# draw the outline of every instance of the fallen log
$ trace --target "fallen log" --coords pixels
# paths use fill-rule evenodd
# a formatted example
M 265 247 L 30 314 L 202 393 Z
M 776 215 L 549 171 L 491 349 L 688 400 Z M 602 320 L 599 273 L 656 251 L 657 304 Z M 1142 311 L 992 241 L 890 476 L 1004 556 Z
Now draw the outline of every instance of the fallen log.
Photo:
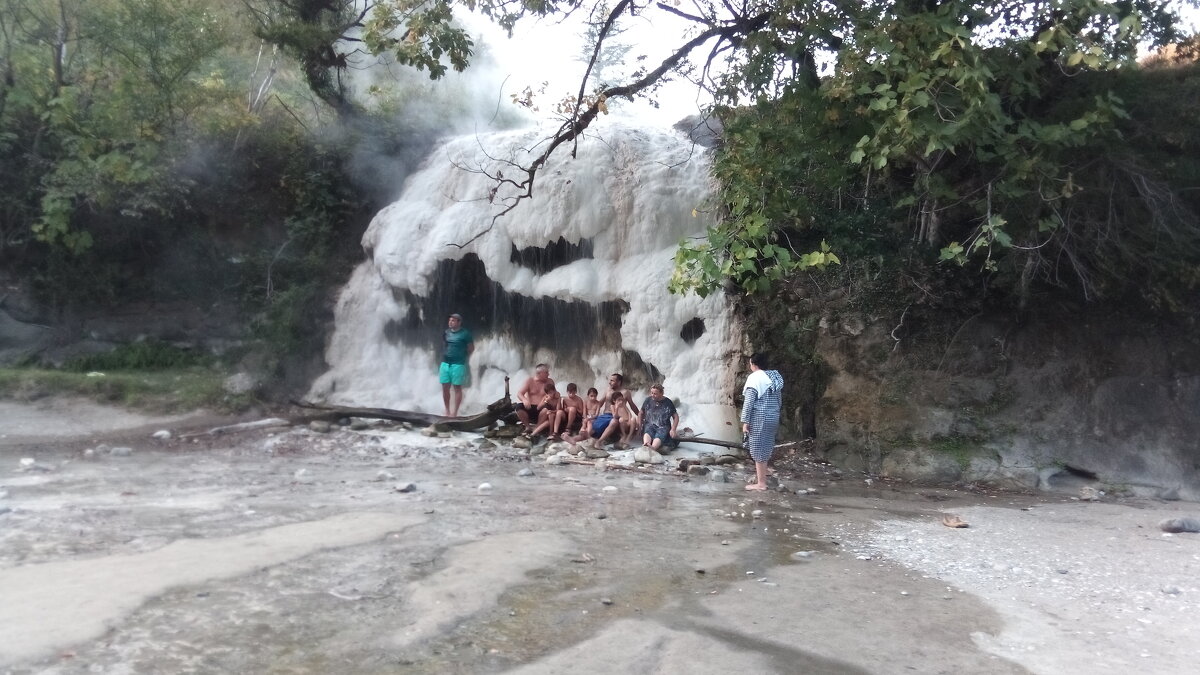
M 361 418 L 384 419 L 411 424 L 415 426 L 432 427 L 438 431 L 473 431 L 487 428 L 512 414 L 513 406 L 509 392 L 509 378 L 505 376 L 505 387 L 504 396 L 488 406 L 485 412 L 469 417 L 458 417 L 454 418 L 418 412 L 379 408 L 363 408 L 320 404 L 304 401 L 290 400 L 291 404 L 304 410 L 313 412 L 296 415 L 290 418 L 295 424 L 304 424 L 314 420 L 321 420 L 333 422 L 341 418 L 357 417 Z
M 676 438 L 679 444 L 688 443 L 692 443 L 712 445 L 743 450 L 746 450 L 745 446 L 739 442 L 712 439 L 694 436 Z M 800 444 L 796 441 L 784 443 L 775 445 L 773 449 L 778 450 L 788 448 Z
M 418 412 L 379 408 L 364 408 L 318 404 L 305 401 L 290 401 L 295 407 L 314 412 L 292 416 L 293 423 L 304 423 L 314 420 L 336 421 L 341 418 L 351 417 L 381 419 L 407 423 L 422 427 L 431 427 L 439 431 L 472 431 L 485 429 L 513 412 L 512 402 L 506 398 L 490 404 L 485 412 L 469 417 L 453 418 Z
M 675 439 L 679 444 L 690 443 L 713 445 L 724 447 L 745 450 L 743 443 L 731 441 L 726 441 L 718 439 L 713 439 L 696 436 L 688 436 Z

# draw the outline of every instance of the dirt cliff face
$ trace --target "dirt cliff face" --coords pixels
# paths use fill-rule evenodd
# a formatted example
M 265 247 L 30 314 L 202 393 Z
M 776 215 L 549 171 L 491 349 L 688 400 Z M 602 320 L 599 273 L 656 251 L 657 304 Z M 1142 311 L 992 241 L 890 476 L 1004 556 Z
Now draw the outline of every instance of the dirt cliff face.
M 1084 484 L 1111 491 L 1200 501 L 1200 354 L 1195 333 L 1180 325 L 1154 324 L 1103 311 L 1017 319 L 983 313 L 960 318 L 871 317 L 858 312 L 828 311 L 821 319 L 814 352 L 827 369 L 826 386 L 816 406 L 817 447 L 839 466 L 920 482 L 981 482 L 1046 489 L 1075 489 Z

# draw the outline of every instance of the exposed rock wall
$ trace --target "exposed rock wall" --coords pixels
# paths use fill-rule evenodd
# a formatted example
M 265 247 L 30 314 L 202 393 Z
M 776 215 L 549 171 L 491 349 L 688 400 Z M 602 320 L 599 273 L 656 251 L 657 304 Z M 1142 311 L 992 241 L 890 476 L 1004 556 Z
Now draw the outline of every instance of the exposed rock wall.
M 828 369 L 825 389 L 817 408 L 818 442 L 827 457 L 841 466 L 919 482 L 988 482 L 1015 487 L 1074 488 L 1087 483 L 1103 489 L 1200 501 L 1200 355 L 1196 335 L 1179 326 L 1149 324 L 1114 314 L 1032 317 L 1020 322 L 1005 316 L 979 314 L 969 317 L 908 319 L 899 331 L 898 316 L 873 318 L 856 313 L 834 311 L 822 317 L 815 351 Z
M 219 304 L 182 301 L 150 303 L 130 303 L 114 308 L 84 308 L 71 312 L 62 311 L 35 299 L 26 281 L 0 275 L 0 367 L 29 362 L 56 367 L 77 357 L 110 351 L 118 345 L 145 340 L 156 340 L 218 353 L 240 345 L 248 335 L 245 319 L 239 316 L 232 302 Z

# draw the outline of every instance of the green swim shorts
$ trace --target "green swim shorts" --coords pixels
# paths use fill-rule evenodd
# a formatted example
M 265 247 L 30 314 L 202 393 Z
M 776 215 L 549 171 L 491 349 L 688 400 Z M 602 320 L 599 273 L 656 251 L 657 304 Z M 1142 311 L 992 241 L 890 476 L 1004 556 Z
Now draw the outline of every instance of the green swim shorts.
M 450 364 L 441 362 L 439 372 L 439 380 L 441 384 L 448 384 L 458 386 L 465 386 L 469 384 L 470 376 L 469 369 L 466 364 Z

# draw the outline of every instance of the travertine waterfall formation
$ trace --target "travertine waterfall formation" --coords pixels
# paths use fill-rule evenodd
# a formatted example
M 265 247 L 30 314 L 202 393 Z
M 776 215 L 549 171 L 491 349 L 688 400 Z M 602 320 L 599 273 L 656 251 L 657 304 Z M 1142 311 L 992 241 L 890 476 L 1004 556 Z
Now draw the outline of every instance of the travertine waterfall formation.
M 564 146 L 539 173 L 532 197 L 493 222 L 510 191 L 494 177 L 523 175 L 513 162 L 528 164 L 544 134 L 530 130 L 453 138 L 436 149 L 419 170 L 408 178 L 399 199 L 376 215 L 362 241 L 369 258 L 357 268 L 337 303 L 335 330 L 326 354 L 330 368 L 314 385 L 310 396 L 333 403 L 443 412 L 437 371 L 446 316 L 460 312 L 477 340 L 461 414 L 473 414 L 502 393 L 504 376 L 512 377 L 513 394 L 539 361 L 547 363 L 562 392 L 568 382 L 577 382 L 581 397 L 591 385 L 602 391 L 608 373 L 623 372 L 639 403 L 653 382 L 663 382 L 668 396 L 679 402 L 684 425 L 716 437 L 736 436 L 733 402 L 740 337 L 725 297 L 669 294 L 674 252 L 682 238 L 702 236 L 712 220 L 703 210 L 711 189 L 707 152 L 678 132 L 611 124 L 581 139 L 575 159 Z

